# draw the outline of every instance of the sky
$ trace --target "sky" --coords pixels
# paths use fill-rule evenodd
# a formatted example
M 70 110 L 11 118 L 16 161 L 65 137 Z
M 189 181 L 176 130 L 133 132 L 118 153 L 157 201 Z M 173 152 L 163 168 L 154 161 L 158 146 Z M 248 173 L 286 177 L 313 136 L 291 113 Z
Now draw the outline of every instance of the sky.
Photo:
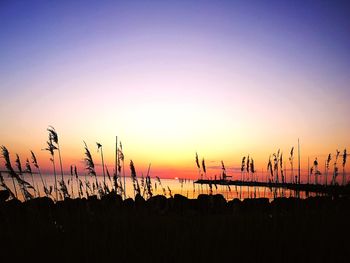
M 238 168 L 243 156 L 253 156 L 258 170 L 265 169 L 269 155 L 280 149 L 287 155 L 300 137 L 302 164 L 305 168 L 307 157 L 323 159 L 327 154 L 350 147 L 350 122 L 346 115 L 350 113 L 350 5 L 345 1 L 0 1 L 0 145 L 6 145 L 13 159 L 16 152 L 24 159 L 30 157 L 29 149 L 35 151 L 43 169 L 51 169 L 48 152 L 43 151 L 48 135 L 46 129 L 50 124 L 55 127 L 59 135 L 64 167 L 75 164 L 83 169 L 84 139 L 87 143 L 99 168 L 100 158 L 96 148 L 96 141 L 103 145 L 106 162 L 113 167 L 116 135 L 122 141 L 126 163 L 132 158 L 139 173 L 147 171 L 148 164 L 152 163 L 151 174 L 163 177 L 195 177 L 197 173 L 194 160 L 195 153 L 206 159 L 210 175 L 219 174 L 218 167 L 222 159 L 228 168 Z

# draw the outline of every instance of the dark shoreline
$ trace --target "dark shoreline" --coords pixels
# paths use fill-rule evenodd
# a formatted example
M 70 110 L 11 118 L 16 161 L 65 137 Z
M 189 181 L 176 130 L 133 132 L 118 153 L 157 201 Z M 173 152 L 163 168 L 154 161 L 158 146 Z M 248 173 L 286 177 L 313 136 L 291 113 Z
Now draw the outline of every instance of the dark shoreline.
M 259 187 L 276 188 L 287 189 L 301 192 L 301 191 L 309 193 L 317 193 L 326 194 L 332 196 L 346 196 L 350 197 L 350 184 L 342 185 L 337 185 L 339 184 L 333 185 L 316 184 L 298 183 L 286 183 L 266 182 L 252 181 L 230 180 L 198 180 L 193 183 L 203 185 L 221 185 L 226 186 L 224 185 Z
M 290 198 L 277 198 L 270 202 L 267 198 L 247 199 L 243 201 L 236 199 L 227 202 L 222 195 L 201 195 L 196 199 L 189 199 L 179 194 L 170 199 L 163 196 L 155 196 L 147 200 L 138 195 L 135 200 L 130 198 L 125 200 L 113 193 L 98 200 L 96 196 L 80 199 L 68 199 L 54 203 L 50 198 L 38 198 L 23 203 L 16 200 L 12 200 L 0 203 L 0 230 L 2 255 L 10 260 L 26 260 L 30 258 L 47 261 L 58 260 L 62 262 L 101 262 L 109 259 L 118 262 L 154 261 L 163 262 L 217 262 L 222 259 L 231 262 L 240 260 L 259 262 L 347 262 L 349 258 L 350 198 L 311 197 L 306 199 Z

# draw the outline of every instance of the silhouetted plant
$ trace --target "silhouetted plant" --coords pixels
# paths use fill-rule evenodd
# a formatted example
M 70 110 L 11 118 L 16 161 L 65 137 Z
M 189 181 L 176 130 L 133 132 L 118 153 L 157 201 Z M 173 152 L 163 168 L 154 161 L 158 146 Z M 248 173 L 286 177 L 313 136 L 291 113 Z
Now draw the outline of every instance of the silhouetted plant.
M 340 152 L 341 151 L 336 150 L 336 154 L 334 164 L 333 176 L 332 183 L 334 186 L 336 183 L 336 179 L 338 175 L 339 171 L 338 173 L 338 169 L 337 164 Z
M 282 183 L 285 183 L 285 177 L 283 169 L 283 153 L 281 153 L 280 156 L 279 161 L 280 167 L 281 179 Z
M 28 190 L 26 186 L 26 184 L 22 184 L 21 190 L 24 198 L 24 200 L 29 200 L 33 198 L 33 196 Z M 22 168 L 19 156 L 20 155 L 16 154 L 16 158 L 15 162 L 19 172 L 19 176 L 21 176 L 23 181 L 24 181 L 24 177 Z M 31 188 L 35 190 L 35 188 L 33 187 Z
M 33 151 L 29 151 L 31 152 L 31 160 L 33 164 L 36 168 L 37 169 L 41 180 L 45 195 L 48 197 L 49 196 L 52 194 L 52 187 L 50 187 L 50 190 L 47 186 L 46 180 L 44 180 L 39 166 L 37 160 L 37 159 Z
M 47 142 L 47 148 L 43 149 L 46 150 L 50 153 L 51 156 L 50 161 L 52 162 L 54 175 L 55 183 L 54 188 L 56 195 L 56 200 L 58 200 L 58 190 L 57 179 L 55 163 L 54 152 L 57 148 L 53 143 L 53 136 L 51 135 L 49 135 L 49 138 Z
M 314 173 L 315 178 L 314 182 L 317 186 L 318 182 L 318 177 L 319 175 L 320 177 L 321 173 L 318 168 L 318 162 L 316 157 L 313 163 L 313 167 L 311 167 L 310 174 L 312 175 Z
M 198 170 L 198 179 L 201 178 L 199 179 L 203 179 L 200 172 L 200 166 L 197 152 L 196 151 L 195 160 Z
M 106 184 L 105 171 L 104 158 L 103 153 L 103 149 L 101 144 L 97 142 L 96 143 L 97 147 L 97 151 L 98 153 L 100 149 L 101 151 L 101 157 L 102 165 L 103 177 L 103 181 L 105 192 L 107 189 L 107 191 L 109 190 Z
M 227 179 L 226 176 L 227 178 L 226 169 L 223 161 L 221 161 L 222 169 L 222 179 L 225 181 Z
M 325 183 L 326 187 L 328 183 L 328 175 L 330 162 L 332 158 L 331 159 L 331 154 L 329 153 L 326 163 L 326 168 Z
M 251 180 L 250 179 L 250 157 L 248 154 L 246 166 L 247 177 L 247 181 Z
M 294 159 L 294 147 L 292 147 L 290 153 L 289 162 L 290 160 L 291 172 L 291 178 L 290 183 L 293 183 L 294 179 L 294 161 L 293 163 Z
M 204 157 L 202 160 L 202 169 L 206 178 L 207 178 L 206 171 L 206 167 Z
M 38 186 L 36 190 L 35 187 L 35 185 L 34 178 L 30 164 L 29 160 L 27 158 L 26 161 L 26 166 L 25 173 L 27 173 L 31 175 L 32 180 L 32 184 L 34 188 L 34 197 L 36 197 L 36 191 L 40 197 L 39 187 L 38 189 Z
M 170 197 L 173 198 L 172 192 L 169 186 L 167 186 L 169 194 Z
M 5 166 L 9 175 L 14 179 L 16 179 L 17 182 L 21 190 L 25 200 L 31 199 L 32 197 L 30 193 L 25 189 L 30 188 L 34 189 L 30 184 L 23 179 L 16 173 L 12 167 L 9 153 L 6 147 L 5 146 L 1 146 L 1 150 L 2 156 L 5 160 Z M 16 190 L 15 184 L 13 179 L 14 187 Z M 17 198 L 18 198 L 17 194 L 16 197 Z
M 147 198 L 149 198 L 153 196 L 152 189 L 152 185 L 150 175 L 150 170 L 151 164 L 149 164 L 149 165 L 146 177 L 146 182 L 145 187 L 147 195 Z
M 164 197 L 165 195 L 166 197 L 166 190 L 163 186 L 161 180 L 157 175 L 156 178 L 156 179 L 162 189 Z
M 123 149 L 121 141 L 119 142 L 118 157 L 118 168 L 119 174 L 121 173 L 121 169 L 122 169 L 123 175 L 123 179 L 124 183 L 123 187 L 124 199 L 126 199 L 126 181 L 125 176 L 124 159 L 125 159 L 124 156 Z M 122 166 L 121 168 L 121 164 L 122 162 Z
M 96 188 L 101 195 L 101 190 L 98 183 L 97 176 L 95 169 L 95 167 L 92 156 L 85 141 L 83 141 L 85 146 L 85 155 L 86 157 L 84 158 L 85 164 L 85 168 L 90 176 L 94 177 L 95 181 L 95 183 L 93 183 L 93 192 L 95 195 L 95 192 Z M 90 184 L 86 182 L 86 187 L 90 189 L 91 190 Z
M 242 158 L 241 167 L 241 181 L 244 181 L 244 175 L 245 165 L 245 161 L 246 157 L 245 156 Z
M 343 160 L 342 164 L 343 170 L 343 176 L 342 185 L 345 185 L 346 184 L 346 180 L 345 167 L 347 159 L 347 153 L 346 149 L 344 149 L 343 156 Z
M 270 171 L 270 177 L 271 175 L 270 179 L 271 177 L 270 181 L 273 181 L 274 175 L 272 166 L 271 157 L 270 155 L 267 167 L 267 170 Z
M 0 171 L 0 185 L 9 192 L 10 196 L 14 199 L 18 199 L 17 198 L 13 192 L 11 190 L 6 184 L 4 179 Z
M 253 178 L 253 181 L 255 181 L 254 175 L 256 171 L 255 169 L 254 162 L 253 158 L 251 158 L 250 165 L 250 170 L 252 174 Z
M 139 184 L 137 178 L 137 176 L 134 164 L 132 160 L 130 162 L 131 177 L 133 182 L 134 194 L 135 197 L 136 195 L 137 194 L 141 195 Z

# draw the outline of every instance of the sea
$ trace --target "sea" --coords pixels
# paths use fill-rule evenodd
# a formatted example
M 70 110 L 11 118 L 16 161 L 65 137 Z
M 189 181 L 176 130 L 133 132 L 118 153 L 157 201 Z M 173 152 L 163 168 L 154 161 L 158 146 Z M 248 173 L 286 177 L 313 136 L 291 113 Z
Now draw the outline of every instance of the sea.
M 151 177 L 150 182 L 152 195 L 163 195 L 169 198 L 177 194 L 179 194 L 191 199 L 197 198 L 201 194 L 220 194 L 224 196 L 227 201 L 237 198 L 241 200 L 248 198 L 267 198 L 271 200 L 277 197 L 294 197 L 305 198 L 316 194 L 280 188 L 261 187 L 253 186 L 216 185 L 198 184 L 192 179 L 175 178 L 171 179 L 167 178 Z M 102 186 L 105 184 L 110 190 L 114 188 L 113 178 L 98 176 L 85 175 L 76 177 L 69 175 L 62 175 L 70 198 L 84 197 L 95 194 L 98 195 L 98 187 L 96 187 L 96 183 Z M 57 198 L 55 188 L 55 175 L 42 175 L 42 180 L 39 174 L 25 174 L 20 177 L 35 187 L 35 191 L 29 187 L 28 190 L 33 197 L 45 196 L 44 187 L 44 183 L 48 189 L 52 188 L 51 197 L 59 200 L 63 199 L 61 191 L 57 190 Z M 117 181 L 120 186 L 117 191 L 125 198 L 135 198 L 134 184 L 132 178 L 120 176 Z M 10 177 L 8 173 L 2 173 L 5 182 L 12 192 L 17 193 L 18 200 L 25 200 L 24 196 L 17 182 Z M 145 199 L 150 196 L 145 185 L 146 180 L 141 178 L 137 179 L 141 194 Z M 56 174 L 57 188 L 60 189 L 61 174 Z M 126 190 L 121 191 L 121 188 Z

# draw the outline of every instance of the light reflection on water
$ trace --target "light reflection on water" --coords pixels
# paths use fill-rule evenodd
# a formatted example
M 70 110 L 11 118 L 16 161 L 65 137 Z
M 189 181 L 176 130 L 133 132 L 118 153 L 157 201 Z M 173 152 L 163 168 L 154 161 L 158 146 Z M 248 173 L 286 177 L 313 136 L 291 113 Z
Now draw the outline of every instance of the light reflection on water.
M 265 197 L 271 200 L 275 197 L 296 197 L 305 198 L 307 197 L 305 192 L 297 192 L 293 190 L 278 188 L 259 187 L 249 186 L 236 186 L 212 185 L 212 194 L 222 194 L 227 200 L 231 200 L 237 198 L 242 200 L 246 198 L 260 198 Z M 171 190 L 171 195 L 180 194 L 189 198 L 197 198 L 199 194 L 210 194 L 210 190 L 209 185 L 204 185 L 194 184 L 194 180 L 164 179 L 160 179 L 161 185 L 156 179 L 151 177 L 152 191 L 153 195 L 162 195 L 165 193 L 166 197 L 170 197 L 170 192 Z M 78 184 L 76 178 L 69 175 L 64 175 L 64 179 L 67 186 L 68 191 L 71 196 L 75 198 L 79 196 L 78 191 Z M 134 198 L 134 193 L 132 181 L 130 177 L 125 177 L 126 187 L 126 197 Z M 40 190 L 39 191 L 40 196 L 45 196 L 42 183 L 39 175 L 35 174 L 34 179 L 35 188 Z M 91 185 L 95 182 L 95 178 L 90 176 L 79 176 L 79 178 L 83 183 L 83 189 L 84 197 L 86 197 L 85 188 L 85 180 L 89 181 Z M 55 180 L 53 175 L 42 175 L 48 187 L 51 186 L 54 188 Z M 11 178 L 7 174 L 3 174 L 7 186 L 13 191 L 13 183 Z M 141 189 L 141 193 L 146 197 L 146 193 L 142 186 L 141 178 L 138 178 L 139 184 Z M 16 182 L 16 187 L 19 199 L 22 200 L 24 199 Z M 113 183 L 106 176 L 106 184 L 111 190 Z M 24 179 L 32 184 L 32 179 L 29 174 L 25 174 Z M 97 176 L 98 182 L 103 184 L 103 176 Z M 308 196 L 315 196 L 315 193 L 309 193 Z M 57 175 L 57 180 L 61 179 L 61 175 Z M 55 193 L 53 189 L 52 193 L 52 197 L 55 197 Z M 33 195 L 34 191 L 30 190 L 30 191 Z M 124 179 L 122 178 L 122 183 L 124 183 Z

